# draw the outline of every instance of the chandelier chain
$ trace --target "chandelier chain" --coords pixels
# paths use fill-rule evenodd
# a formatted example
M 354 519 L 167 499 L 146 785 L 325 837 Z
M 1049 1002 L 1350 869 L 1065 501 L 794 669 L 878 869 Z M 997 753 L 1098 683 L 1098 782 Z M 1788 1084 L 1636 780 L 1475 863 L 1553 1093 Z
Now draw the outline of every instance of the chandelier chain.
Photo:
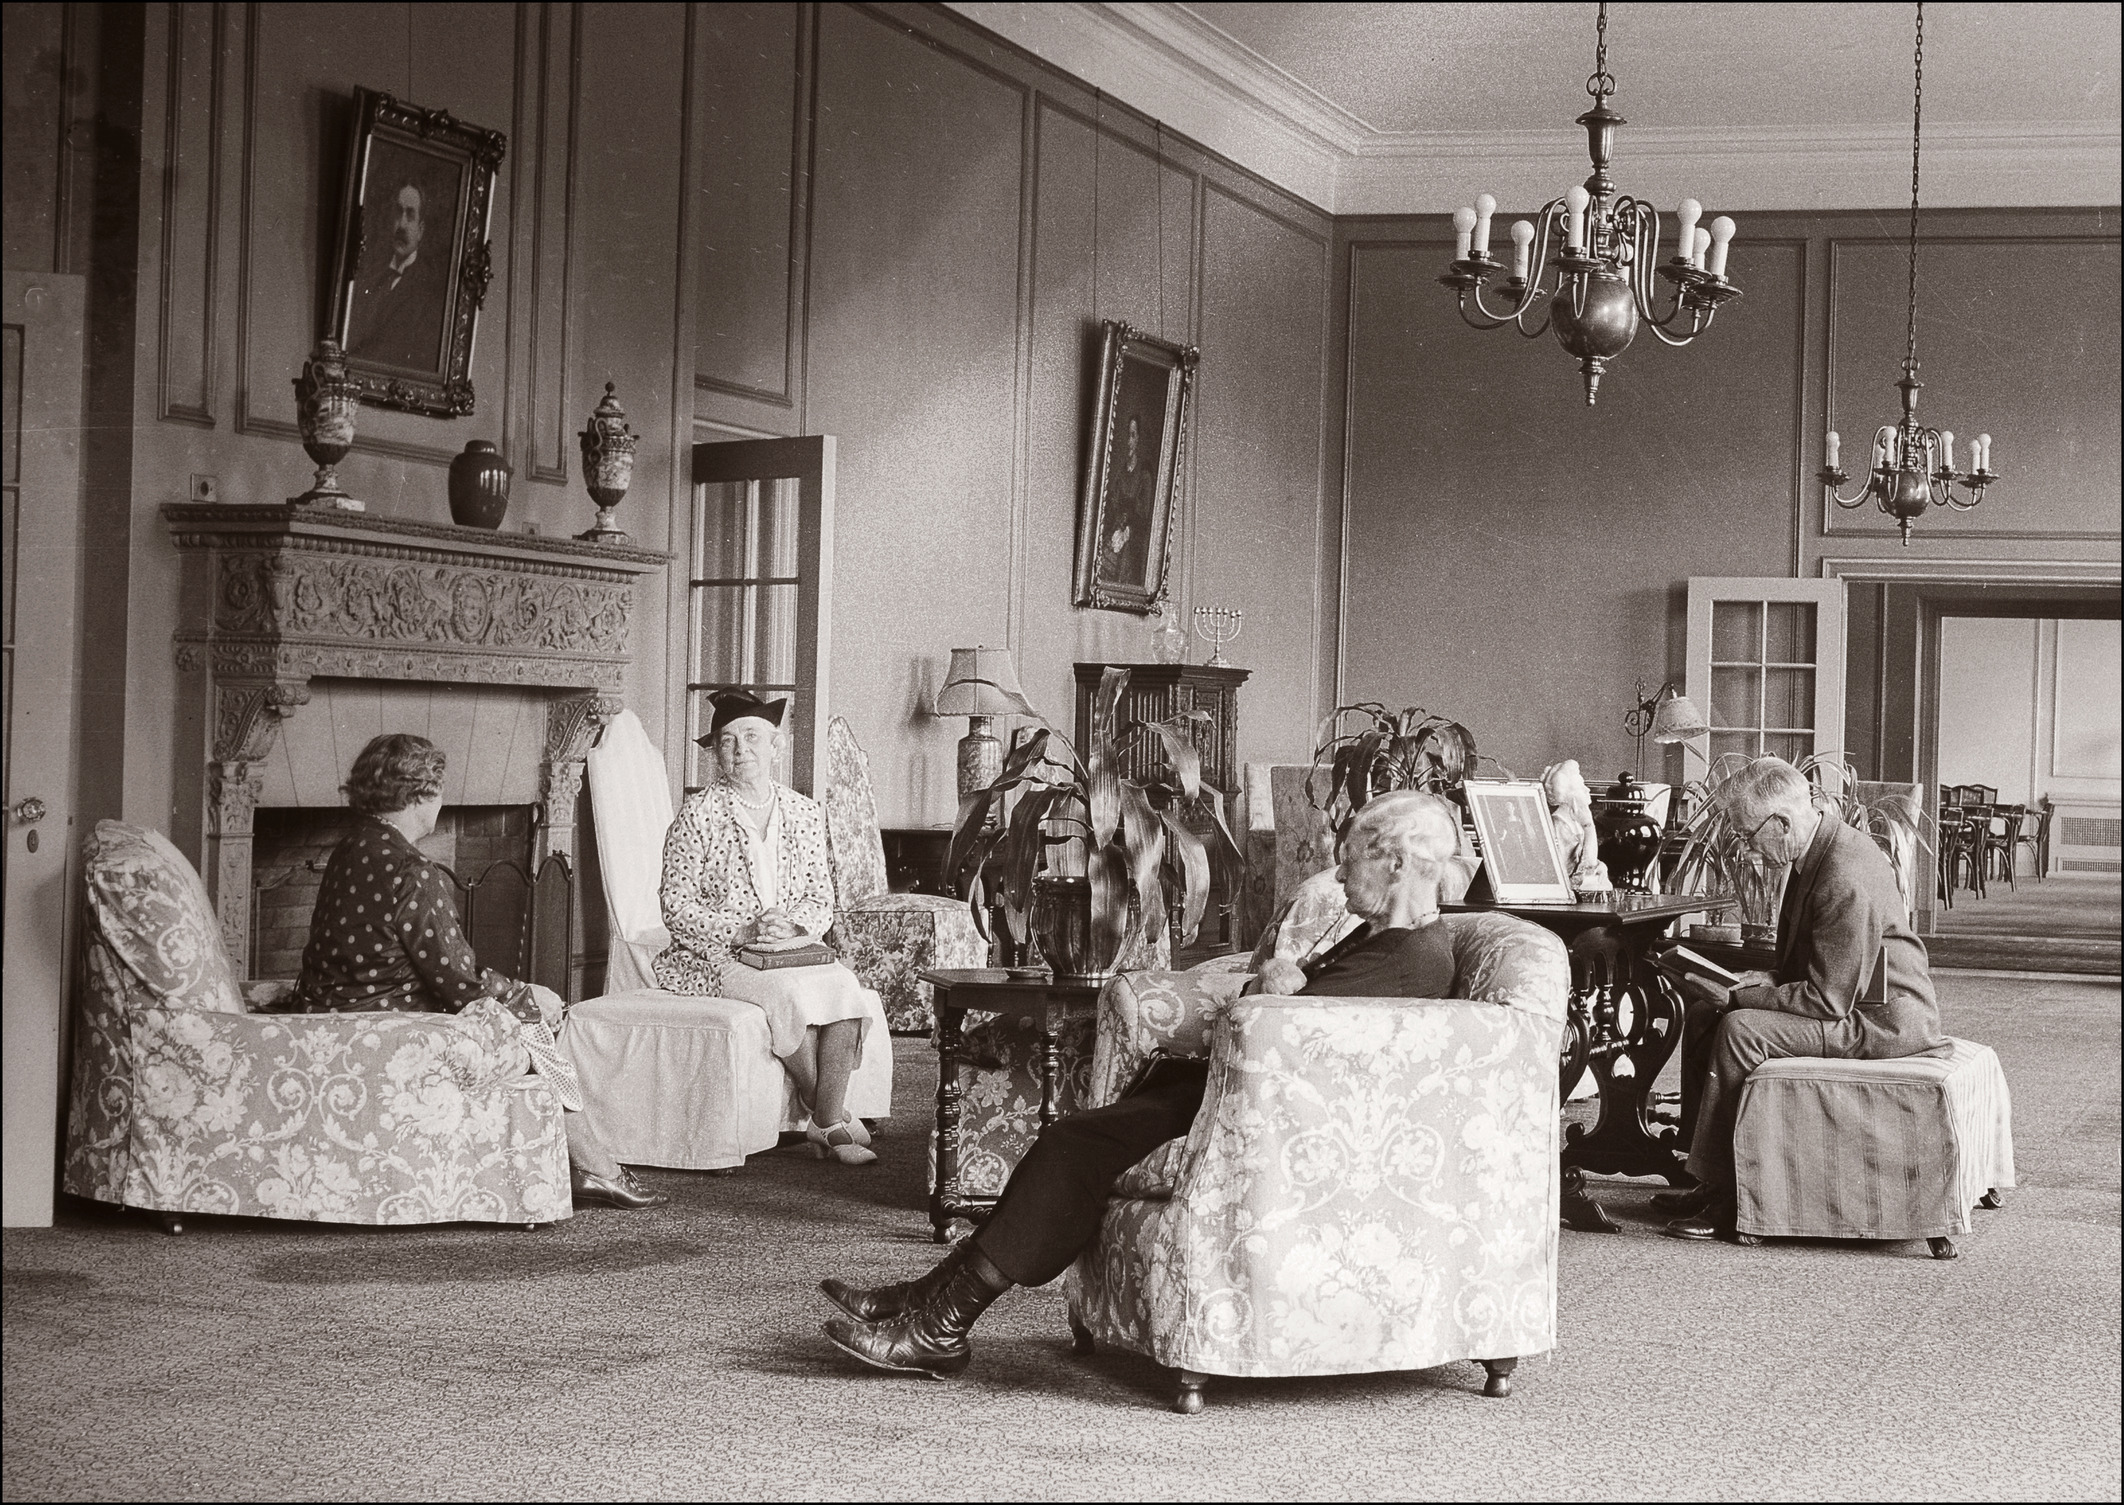
M 1601 0 L 1598 9 L 1596 61 L 1596 70 L 1589 78 L 1586 86 L 1588 94 L 1598 101 L 1604 100 L 1615 92 L 1615 80 L 1606 68 L 1606 33 L 1608 22 L 1608 0 Z
M 1906 363 L 1915 369 L 1916 331 L 1918 288 L 1918 231 L 1922 108 L 1923 0 L 1917 0 L 1914 57 L 1913 147 L 1912 158 L 1910 222 L 1909 226 L 1908 311 Z

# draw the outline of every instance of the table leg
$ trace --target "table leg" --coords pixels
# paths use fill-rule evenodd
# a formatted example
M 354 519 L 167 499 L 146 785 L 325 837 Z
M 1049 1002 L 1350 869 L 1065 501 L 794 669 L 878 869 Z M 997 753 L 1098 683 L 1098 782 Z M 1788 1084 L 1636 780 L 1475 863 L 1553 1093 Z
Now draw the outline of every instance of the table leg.
M 1600 1010 L 1594 1028 L 1610 1037 L 1596 1043 L 1591 1066 L 1600 1089 L 1600 1114 L 1591 1132 L 1574 1124 L 1565 1138 L 1564 1164 L 1587 1173 L 1663 1177 L 1671 1186 L 1689 1183 L 1677 1125 L 1656 1120 L 1649 1103 L 1653 1084 L 1681 1041 L 1683 1006 L 1671 986 L 1650 967 L 1633 967 L 1625 956 L 1626 975 L 1610 995 L 1612 1006 Z M 1627 1029 L 1614 1017 L 1626 1001 L 1631 1009 Z
M 1060 1115 L 1058 1109 L 1058 1086 L 1061 1067 L 1059 1044 L 1059 1021 L 1051 1010 L 1042 1019 L 1039 1041 L 1042 1087 L 1040 1122 L 1042 1129 L 1054 1123 Z
M 959 1139 L 963 1088 L 960 1071 L 964 1009 L 950 1005 L 948 994 L 939 988 L 935 996 L 939 1077 L 936 1099 L 936 1161 L 929 1209 L 935 1243 L 948 1243 L 952 1206 L 959 1198 Z

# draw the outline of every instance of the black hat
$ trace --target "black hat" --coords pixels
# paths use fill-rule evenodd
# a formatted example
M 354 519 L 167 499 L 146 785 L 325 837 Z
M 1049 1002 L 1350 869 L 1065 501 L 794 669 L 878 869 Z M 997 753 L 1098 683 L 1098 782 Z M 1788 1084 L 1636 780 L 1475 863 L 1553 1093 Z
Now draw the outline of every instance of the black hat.
M 787 699 L 768 701 L 742 690 L 719 690 L 709 696 L 714 711 L 709 733 L 696 739 L 699 746 L 712 747 L 715 738 L 725 726 L 739 719 L 755 717 L 778 727 L 782 725 L 789 703 Z

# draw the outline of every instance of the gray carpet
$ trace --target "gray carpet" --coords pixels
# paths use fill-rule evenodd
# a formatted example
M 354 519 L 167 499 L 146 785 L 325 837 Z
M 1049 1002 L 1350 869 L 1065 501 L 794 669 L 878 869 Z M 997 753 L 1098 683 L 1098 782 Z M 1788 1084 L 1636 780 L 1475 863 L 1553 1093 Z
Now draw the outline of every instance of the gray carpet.
M 1315 1498 L 2117 1498 L 2119 1474 L 2119 998 L 2116 986 L 1943 975 L 1948 1028 L 1997 1047 L 2013 1089 L 2021 1185 L 1946 1264 L 1914 1245 L 1782 1243 L 1753 1250 L 1677 1244 L 1654 1235 L 1645 1186 L 1595 1182 L 1628 1227 L 1623 1236 L 1564 1234 L 1559 1351 L 1523 1366 L 1513 1399 L 1482 1400 L 1476 1366 L 1326 1381 L 1214 1381 L 1204 1415 L 1171 1414 L 1164 1373 L 1131 1355 L 1072 1358 L 1058 1290 L 1012 1293 L 978 1329 L 973 1370 L 943 1385 L 856 1372 L 817 1336 L 823 1274 L 908 1275 L 932 1258 L 922 1214 L 922 1128 L 934 1061 L 922 1041 L 899 1041 L 895 1118 L 870 1171 L 848 1171 L 778 1150 L 729 1177 L 650 1173 L 677 1201 L 647 1215 L 595 1210 L 538 1233 L 460 1228 L 379 1232 L 206 1219 L 172 1240 L 141 1219 L 71 1207 L 58 1228 L 4 1235 L 4 1497 Z

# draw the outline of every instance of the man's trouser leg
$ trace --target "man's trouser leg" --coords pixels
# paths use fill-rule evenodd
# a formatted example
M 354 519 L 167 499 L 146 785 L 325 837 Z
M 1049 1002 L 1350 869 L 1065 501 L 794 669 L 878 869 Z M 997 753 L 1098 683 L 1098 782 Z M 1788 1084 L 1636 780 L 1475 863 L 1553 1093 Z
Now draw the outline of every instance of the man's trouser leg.
M 1695 1127 L 1699 1119 L 1705 1082 L 1718 1032 L 1726 1010 L 1716 1002 L 1684 993 L 1685 1007 L 1681 1051 L 1680 1143 L 1685 1147 L 1693 1146 Z
M 1726 1014 L 1711 1038 L 1688 1168 L 1716 1199 L 1730 1201 L 1734 1195 L 1733 1137 L 1741 1089 L 1751 1072 L 1764 1061 L 1776 1057 L 1813 1057 L 1848 1054 L 1848 1050 L 1831 1048 L 1822 1020 L 1769 1010 L 1737 1009 Z
M 1101 1108 L 1073 1114 L 1044 1129 L 1013 1172 L 993 1212 L 973 1237 L 977 1249 L 1004 1275 L 1017 1285 L 1041 1286 L 1062 1273 L 1096 1233 L 1116 1178 L 1165 1142 L 1186 1134 L 1202 1101 L 1204 1080 L 1174 1082 Z

